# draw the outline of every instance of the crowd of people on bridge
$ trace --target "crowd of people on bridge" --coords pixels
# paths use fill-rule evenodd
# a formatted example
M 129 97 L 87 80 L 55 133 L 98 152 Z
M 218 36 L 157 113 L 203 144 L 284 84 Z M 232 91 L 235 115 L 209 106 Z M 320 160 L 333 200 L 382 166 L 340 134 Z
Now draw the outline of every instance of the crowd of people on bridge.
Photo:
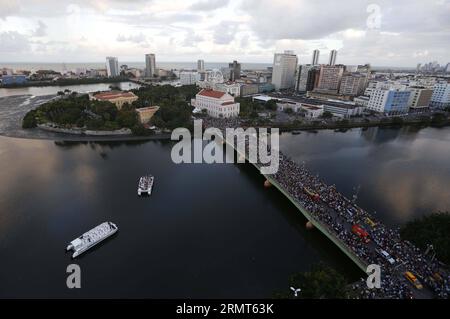
M 368 289 L 365 279 L 353 285 L 353 292 L 357 298 L 413 298 L 415 287 L 407 281 L 404 275 L 406 271 L 412 272 L 438 298 L 450 298 L 450 279 L 445 265 L 436 260 L 424 255 L 420 250 L 412 244 L 401 239 L 398 229 L 389 229 L 356 204 L 337 191 L 335 186 L 328 185 L 316 175 L 312 174 L 304 164 L 298 164 L 280 152 L 279 167 L 278 172 L 270 177 L 284 189 L 321 227 L 344 244 L 346 250 L 357 258 L 361 265 L 367 266 L 373 264 L 379 265 L 382 271 L 381 278 L 381 288 L 375 289 Z M 215 127 L 223 130 L 228 127 L 239 127 L 238 119 L 215 119 L 207 123 L 207 127 Z M 367 233 L 367 237 L 356 234 L 352 230 L 356 225 Z

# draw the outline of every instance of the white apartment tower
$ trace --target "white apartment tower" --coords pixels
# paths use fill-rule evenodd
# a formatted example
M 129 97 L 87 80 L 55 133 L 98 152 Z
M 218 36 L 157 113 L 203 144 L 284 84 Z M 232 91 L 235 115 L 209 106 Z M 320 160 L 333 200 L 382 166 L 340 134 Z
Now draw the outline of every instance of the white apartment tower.
M 313 56 L 311 65 L 312 64 L 314 66 L 319 64 L 319 59 L 320 51 L 316 49 L 316 50 L 313 51 Z
M 118 61 L 117 57 L 108 57 L 107 56 L 106 61 L 107 77 L 115 77 L 119 76 L 120 72 L 119 68 Z
M 198 60 L 197 63 L 197 71 L 200 72 L 205 71 L 204 60 Z
M 332 50 L 330 53 L 329 61 L 329 65 L 334 66 L 336 64 L 337 56 L 337 50 Z
M 295 77 L 298 60 L 297 56 L 295 55 L 293 51 L 286 51 L 283 53 L 278 53 L 274 55 L 272 82 L 276 90 L 290 89 L 295 87 Z
M 146 54 L 145 57 L 146 67 L 145 72 L 145 76 L 148 77 L 153 77 L 156 75 L 157 75 L 156 69 L 155 54 Z

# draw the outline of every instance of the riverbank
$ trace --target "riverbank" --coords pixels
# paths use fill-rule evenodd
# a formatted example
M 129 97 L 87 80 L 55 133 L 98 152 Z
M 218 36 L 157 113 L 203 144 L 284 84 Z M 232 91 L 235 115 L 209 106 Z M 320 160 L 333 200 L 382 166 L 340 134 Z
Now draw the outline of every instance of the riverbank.
M 41 81 L 31 81 L 24 83 L 20 84 L 0 85 L 0 89 L 17 89 L 31 87 L 36 87 L 59 86 L 83 85 L 96 84 L 107 83 L 109 84 L 114 83 L 127 82 L 132 80 L 127 77 L 117 77 L 113 78 L 106 77 L 102 78 L 97 78 L 75 79 L 60 79 L 55 81 L 51 80 Z
M 366 122 L 344 122 L 346 123 L 335 122 L 323 124 L 315 124 L 309 123 L 301 125 L 289 124 L 279 124 L 271 125 L 271 127 L 278 127 L 282 131 L 286 132 L 299 131 L 330 130 L 338 130 L 344 133 L 349 129 L 358 128 L 382 127 L 387 128 L 393 127 L 396 128 L 400 128 L 404 126 L 436 127 L 443 127 L 450 126 L 450 119 L 447 114 L 447 119 L 442 122 L 437 122 L 433 123 L 432 119 L 407 119 L 400 122 L 395 120 L 395 117 L 391 120 L 385 120 Z
M 16 95 L 0 97 L 0 135 L 12 137 L 51 140 L 61 140 L 65 139 L 85 141 L 89 140 L 94 141 L 100 140 L 104 141 L 109 139 L 114 140 L 145 140 L 166 139 L 170 137 L 170 134 L 161 134 L 141 137 L 135 136 L 107 137 L 73 136 L 67 134 L 31 129 L 24 130 L 22 127 L 22 120 L 27 112 L 57 97 L 55 87 L 55 93 L 38 96 L 30 95 Z M 339 121 L 306 121 L 299 123 L 295 121 L 287 122 L 276 122 L 260 120 L 230 119 L 230 127 L 270 127 L 279 128 L 281 132 L 306 131 L 312 132 L 324 130 L 335 130 L 343 133 L 351 129 L 358 128 L 367 129 L 372 127 L 395 128 L 399 128 L 408 126 L 421 127 L 442 127 L 450 125 L 450 121 L 447 113 L 441 113 L 446 115 L 445 121 L 440 121 L 433 122 L 432 117 L 427 115 L 413 117 L 395 118 L 367 119 L 361 118 Z M 98 84 L 94 86 L 88 85 L 84 87 L 89 90 L 108 89 L 107 84 Z
M 132 141 L 155 140 L 165 140 L 170 139 L 170 134 L 165 133 L 146 136 L 92 136 L 68 134 L 46 131 L 38 128 L 26 129 L 22 129 L 22 120 L 26 113 L 51 100 L 58 96 L 53 95 L 37 96 L 24 95 L 3 97 L 0 98 L 0 135 L 7 137 L 38 140 L 73 141 L 90 141 L 94 142 L 99 141 Z

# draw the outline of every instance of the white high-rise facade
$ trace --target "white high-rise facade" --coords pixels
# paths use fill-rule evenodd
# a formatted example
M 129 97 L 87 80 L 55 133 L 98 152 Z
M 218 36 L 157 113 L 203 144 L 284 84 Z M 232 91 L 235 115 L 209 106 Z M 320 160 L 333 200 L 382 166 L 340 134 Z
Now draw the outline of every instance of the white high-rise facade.
M 156 69 L 155 54 L 146 54 L 145 57 L 146 64 L 145 75 L 147 77 L 153 77 L 156 75 L 157 75 Z
M 445 108 L 450 107 L 450 83 L 446 82 L 440 82 L 435 85 L 433 89 L 433 92 L 431 100 L 431 105 L 432 107 L 441 108 Z
M 197 63 L 197 71 L 202 72 L 200 71 L 205 71 L 204 60 L 198 60 Z
M 319 64 L 319 59 L 320 51 L 316 49 L 316 50 L 313 51 L 313 56 L 311 65 L 312 64 L 314 66 Z
M 295 77 L 298 60 L 297 56 L 291 51 L 286 51 L 283 53 L 279 53 L 275 54 L 274 59 L 273 66 L 272 83 L 276 90 L 289 89 L 295 87 Z
M 198 72 L 186 71 L 182 71 L 179 76 L 181 85 L 191 85 L 196 84 L 197 81 L 200 81 L 200 75 Z
M 330 53 L 329 61 L 329 65 L 334 66 L 336 64 L 337 56 L 337 50 L 332 50 Z
M 119 76 L 120 73 L 119 68 L 118 61 L 117 57 L 108 57 L 107 56 L 106 61 L 107 77 L 114 77 Z
M 383 89 L 375 89 L 372 93 L 369 100 L 367 108 L 370 110 L 377 112 L 391 114 L 391 115 L 407 113 L 409 109 L 408 103 L 412 91 L 405 89 L 387 89 L 381 88 Z

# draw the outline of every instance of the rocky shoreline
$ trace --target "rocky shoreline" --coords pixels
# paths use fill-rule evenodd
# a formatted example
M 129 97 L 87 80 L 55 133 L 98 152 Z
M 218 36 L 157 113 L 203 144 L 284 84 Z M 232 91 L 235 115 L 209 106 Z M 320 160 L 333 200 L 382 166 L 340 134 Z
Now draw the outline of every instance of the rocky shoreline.
M 107 135 L 99 132 L 87 132 L 88 134 L 65 132 L 53 129 L 42 128 L 22 129 L 22 120 L 26 113 L 35 108 L 53 99 L 58 96 L 52 95 L 39 96 L 23 95 L 0 97 L 0 136 L 15 138 L 50 140 L 63 141 L 139 141 L 150 140 L 161 140 L 170 139 L 171 135 L 166 133 L 147 136 L 136 136 L 128 134 L 112 134 Z

